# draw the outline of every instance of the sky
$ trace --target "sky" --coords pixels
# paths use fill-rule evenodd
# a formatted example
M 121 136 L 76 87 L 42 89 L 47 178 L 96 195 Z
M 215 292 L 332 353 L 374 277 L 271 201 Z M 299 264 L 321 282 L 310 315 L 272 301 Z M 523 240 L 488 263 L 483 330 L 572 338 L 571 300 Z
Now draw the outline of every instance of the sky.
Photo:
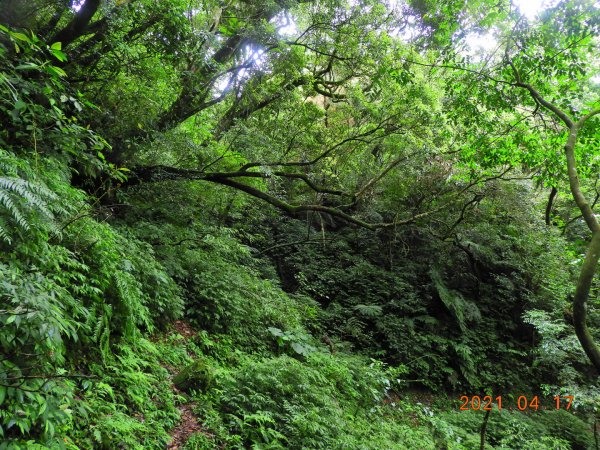
M 517 6 L 522 14 L 524 14 L 529 20 L 534 19 L 538 12 L 540 12 L 545 7 L 548 2 L 544 0 L 513 0 L 513 4 Z
M 530 20 L 534 19 L 538 12 L 541 12 L 548 3 L 552 3 L 552 0 L 512 0 L 512 3 L 518 7 L 521 12 Z M 286 24 L 282 24 L 279 29 L 279 33 L 283 35 L 293 35 L 298 30 L 293 22 L 289 22 Z M 80 9 L 82 1 L 76 0 L 74 3 L 73 8 L 77 11 Z
M 533 21 L 539 13 L 556 2 L 558 0 L 512 0 L 512 4 L 517 7 L 520 11 L 528 20 Z M 491 32 L 483 35 L 472 34 L 466 37 L 466 43 L 470 49 L 465 52 L 475 55 L 480 51 L 488 52 L 494 50 L 497 46 L 497 42 Z M 299 32 L 294 21 L 289 21 L 282 17 L 278 17 L 276 24 L 278 28 L 278 33 L 283 36 L 294 36 Z M 76 11 L 80 8 L 80 0 L 73 3 Z M 227 85 L 227 80 L 223 80 L 221 84 Z M 263 55 L 256 55 L 257 59 Z
M 475 61 L 480 55 L 480 51 L 489 52 L 497 49 L 498 43 L 491 31 L 483 35 L 473 34 L 466 36 L 465 40 L 469 48 L 464 53 L 472 55 Z M 559 0 L 512 0 L 512 4 L 530 21 L 534 21 L 537 15 L 546 8 L 555 4 Z M 298 30 L 295 23 L 287 20 L 282 17 L 278 17 L 276 22 L 279 34 L 283 36 L 293 36 L 297 34 Z M 404 30 L 405 38 L 410 39 L 412 32 Z M 393 5 L 399 0 L 390 0 Z
M 538 13 L 542 11 L 556 2 L 556 0 L 512 0 L 512 4 L 518 8 L 522 14 L 526 16 L 529 21 L 534 20 Z M 469 46 L 474 51 L 481 49 L 487 51 L 493 50 L 497 45 L 496 41 L 490 33 L 482 36 L 474 35 L 468 36 L 466 40 Z M 278 28 L 279 35 L 290 36 L 297 34 L 298 30 L 295 23 L 292 21 L 282 21 Z M 410 32 L 408 32 L 407 37 L 410 37 Z M 392 5 L 395 2 L 392 0 Z
M 557 2 L 550 0 L 512 0 L 512 4 L 518 8 L 521 13 L 527 17 L 527 19 L 531 21 L 535 19 L 538 13 L 542 11 L 549 6 Z M 497 45 L 497 42 L 490 32 L 484 35 L 479 35 L 473 34 L 466 37 L 466 42 L 474 53 L 478 50 L 490 51 L 495 49 Z

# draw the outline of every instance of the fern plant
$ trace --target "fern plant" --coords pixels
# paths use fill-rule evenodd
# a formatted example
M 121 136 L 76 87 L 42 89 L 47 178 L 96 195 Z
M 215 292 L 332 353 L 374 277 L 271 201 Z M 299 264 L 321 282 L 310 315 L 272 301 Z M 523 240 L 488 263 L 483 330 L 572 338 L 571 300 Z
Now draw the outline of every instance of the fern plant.
M 11 244 L 16 233 L 30 232 L 36 226 L 42 226 L 58 233 L 50 203 L 57 200 L 57 195 L 40 182 L 27 180 L 19 176 L 11 158 L 8 152 L 1 151 L 0 156 L 0 239 L 6 243 Z

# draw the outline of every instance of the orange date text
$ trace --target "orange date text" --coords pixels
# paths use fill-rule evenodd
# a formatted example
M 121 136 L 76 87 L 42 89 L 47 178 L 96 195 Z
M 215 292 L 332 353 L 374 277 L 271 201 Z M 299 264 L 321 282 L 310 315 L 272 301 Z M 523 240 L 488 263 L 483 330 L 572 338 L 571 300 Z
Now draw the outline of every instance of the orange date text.
M 499 410 L 506 409 L 524 411 L 528 410 L 533 411 L 552 409 L 562 409 L 569 410 L 573 404 L 574 397 L 570 395 L 554 396 L 553 401 L 550 406 L 542 405 L 539 396 L 535 395 L 531 396 L 521 395 L 515 398 L 511 397 L 504 400 L 502 396 L 490 396 L 492 395 L 480 396 L 476 395 L 470 396 L 464 395 L 460 397 L 460 405 L 459 409 L 463 411 L 470 410 L 482 410 L 487 411 L 492 410 L 494 405 Z

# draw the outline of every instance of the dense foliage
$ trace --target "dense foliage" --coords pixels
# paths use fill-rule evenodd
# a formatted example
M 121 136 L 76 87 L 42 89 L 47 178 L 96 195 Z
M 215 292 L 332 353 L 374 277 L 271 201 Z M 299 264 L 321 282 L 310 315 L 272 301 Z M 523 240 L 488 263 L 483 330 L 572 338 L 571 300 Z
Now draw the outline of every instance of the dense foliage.
M 600 227 L 594 209 L 598 201 L 600 94 L 598 50 L 600 11 L 592 0 L 560 0 L 529 19 L 508 1 L 306 1 L 0 0 L 0 449 L 210 449 L 214 448 L 301 449 L 585 449 L 598 447 L 600 340 L 597 265 L 600 254 Z M 494 398 L 492 410 L 460 410 L 462 395 Z M 520 396 L 538 399 L 543 408 L 516 408 Z M 569 410 L 556 408 L 555 396 L 574 396 Z M 495 50 L 473 49 L 473 39 L 493 41 Z

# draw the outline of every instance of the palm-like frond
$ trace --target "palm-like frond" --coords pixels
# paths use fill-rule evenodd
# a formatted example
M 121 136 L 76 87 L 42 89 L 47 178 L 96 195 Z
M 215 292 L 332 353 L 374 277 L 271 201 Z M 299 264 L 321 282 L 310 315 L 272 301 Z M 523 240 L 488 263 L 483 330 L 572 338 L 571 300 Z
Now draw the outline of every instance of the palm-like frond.
M 43 223 L 54 225 L 54 216 L 49 207 L 49 202 L 56 200 L 56 195 L 41 183 L 33 182 L 14 176 L 4 176 L 0 174 L 0 240 L 10 244 L 15 233 L 19 231 L 29 232 L 35 222 L 41 219 Z M 1 164 L 0 170 L 4 169 Z

